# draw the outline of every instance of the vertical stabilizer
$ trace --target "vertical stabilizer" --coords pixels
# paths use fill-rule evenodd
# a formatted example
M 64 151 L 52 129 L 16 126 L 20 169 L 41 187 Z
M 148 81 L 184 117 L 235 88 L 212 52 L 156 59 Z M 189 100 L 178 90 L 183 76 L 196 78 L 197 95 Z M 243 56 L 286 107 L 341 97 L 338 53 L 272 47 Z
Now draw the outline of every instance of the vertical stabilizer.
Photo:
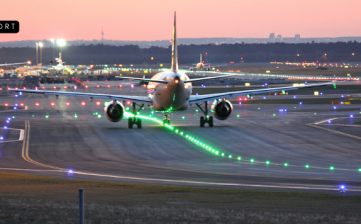
M 200 63 L 204 63 L 202 61 L 202 54 L 200 54 Z
M 177 45 L 176 28 L 176 11 L 174 14 L 174 20 L 173 35 L 172 52 L 172 64 L 171 71 L 176 72 L 178 71 L 178 56 Z

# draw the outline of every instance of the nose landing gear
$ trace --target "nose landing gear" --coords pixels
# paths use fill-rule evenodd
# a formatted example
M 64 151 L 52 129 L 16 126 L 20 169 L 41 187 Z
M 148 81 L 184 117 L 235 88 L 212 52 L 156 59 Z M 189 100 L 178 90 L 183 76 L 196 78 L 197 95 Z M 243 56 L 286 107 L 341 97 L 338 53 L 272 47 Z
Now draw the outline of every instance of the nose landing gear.
M 170 125 L 170 119 L 167 117 L 169 116 L 167 112 L 166 114 L 165 112 L 163 120 L 163 125 L 167 124 Z

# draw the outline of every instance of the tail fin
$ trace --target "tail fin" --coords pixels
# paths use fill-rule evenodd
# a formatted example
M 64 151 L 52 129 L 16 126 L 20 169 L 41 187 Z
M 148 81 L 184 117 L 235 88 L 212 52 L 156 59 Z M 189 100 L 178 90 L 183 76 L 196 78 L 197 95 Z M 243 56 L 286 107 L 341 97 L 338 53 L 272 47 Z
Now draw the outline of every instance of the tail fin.
M 174 22 L 173 35 L 172 52 L 172 64 L 171 71 L 176 72 L 178 71 L 178 55 L 177 46 L 176 29 L 176 11 L 174 14 Z

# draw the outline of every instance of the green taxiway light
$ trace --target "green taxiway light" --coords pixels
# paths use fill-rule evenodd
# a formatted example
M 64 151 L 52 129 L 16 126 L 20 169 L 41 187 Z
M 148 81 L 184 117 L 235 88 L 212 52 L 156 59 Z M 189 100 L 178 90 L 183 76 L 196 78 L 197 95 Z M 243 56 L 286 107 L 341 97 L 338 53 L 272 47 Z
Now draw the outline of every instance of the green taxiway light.
M 12 119 L 15 119 L 15 116 L 12 116 Z
M 287 167 L 288 165 L 288 163 L 284 163 L 284 166 Z
M 198 109 L 196 109 L 196 112 L 198 112 Z
M 332 166 L 331 165 L 330 170 L 334 170 L 334 167 Z
M 266 161 L 266 164 L 269 165 L 270 163 L 270 161 Z
M 273 114 L 273 116 L 276 116 L 276 114 Z
M 314 115 L 317 115 L 317 113 L 314 113 Z
M 240 116 L 238 113 L 237 115 L 238 119 Z
M 309 168 L 309 167 L 308 163 L 306 166 L 305 164 L 305 168 Z
M 101 115 L 100 114 L 96 117 L 101 118 Z
M 236 158 L 239 160 L 241 160 L 241 157 Z
M 250 159 L 250 162 L 253 163 L 254 161 L 254 159 Z
M 185 119 L 185 116 L 182 116 L 182 119 Z
M 361 168 L 357 171 L 361 172 Z
M 333 86 L 336 90 L 336 84 L 334 82 Z
M 232 158 L 232 155 L 227 156 L 230 158 Z
M 257 109 L 260 110 L 260 108 Z
M 34 115 L 31 116 L 34 117 Z
M 224 156 L 224 153 L 220 154 L 223 156 Z

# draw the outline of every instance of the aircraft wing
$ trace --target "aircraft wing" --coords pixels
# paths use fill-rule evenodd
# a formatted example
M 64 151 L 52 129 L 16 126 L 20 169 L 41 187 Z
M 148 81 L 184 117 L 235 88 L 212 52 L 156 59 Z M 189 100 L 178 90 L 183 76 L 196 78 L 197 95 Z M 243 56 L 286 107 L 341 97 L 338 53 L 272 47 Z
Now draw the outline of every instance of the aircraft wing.
M 235 96 L 250 95 L 266 93 L 272 92 L 276 92 L 294 90 L 304 88 L 318 87 L 322 86 L 331 85 L 335 84 L 331 82 L 329 83 L 322 83 L 312 84 L 301 86 L 289 86 L 285 87 L 267 88 L 252 90 L 237 91 L 231 92 L 212 94 L 198 95 L 194 95 L 190 96 L 189 102 L 191 105 L 197 103 L 214 100 L 216 99 L 227 98 Z
M 127 79 L 138 80 L 142 81 L 151 82 L 163 83 L 167 83 L 169 82 L 165 80 L 161 80 L 151 79 L 143 78 L 127 77 L 121 76 L 117 76 L 114 78 L 124 79 L 122 78 Z
M 113 100 L 114 99 L 122 101 L 130 101 L 135 103 L 148 104 L 152 104 L 152 101 L 149 97 L 145 96 L 137 96 L 119 95 L 101 94 L 93 93 L 73 92 L 50 91 L 40 90 L 24 90 L 20 89 L 14 90 L 16 89 L 10 89 L 10 91 L 18 92 L 31 93 L 49 95 L 53 95 L 60 96 L 58 95 L 72 96 L 83 97 L 96 98 L 100 98 Z
M 25 64 L 29 64 L 29 62 L 22 62 L 20 63 L 12 63 L 0 64 L 0 66 L 5 66 L 18 65 Z
M 184 80 L 184 83 L 199 81 L 207 80 L 212 79 L 222 78 L 226 77 L 235 76 L 233 75 L 223 75 L 219 76 L 211 76 L 203 78 L 198 78 L 186 80 Z

